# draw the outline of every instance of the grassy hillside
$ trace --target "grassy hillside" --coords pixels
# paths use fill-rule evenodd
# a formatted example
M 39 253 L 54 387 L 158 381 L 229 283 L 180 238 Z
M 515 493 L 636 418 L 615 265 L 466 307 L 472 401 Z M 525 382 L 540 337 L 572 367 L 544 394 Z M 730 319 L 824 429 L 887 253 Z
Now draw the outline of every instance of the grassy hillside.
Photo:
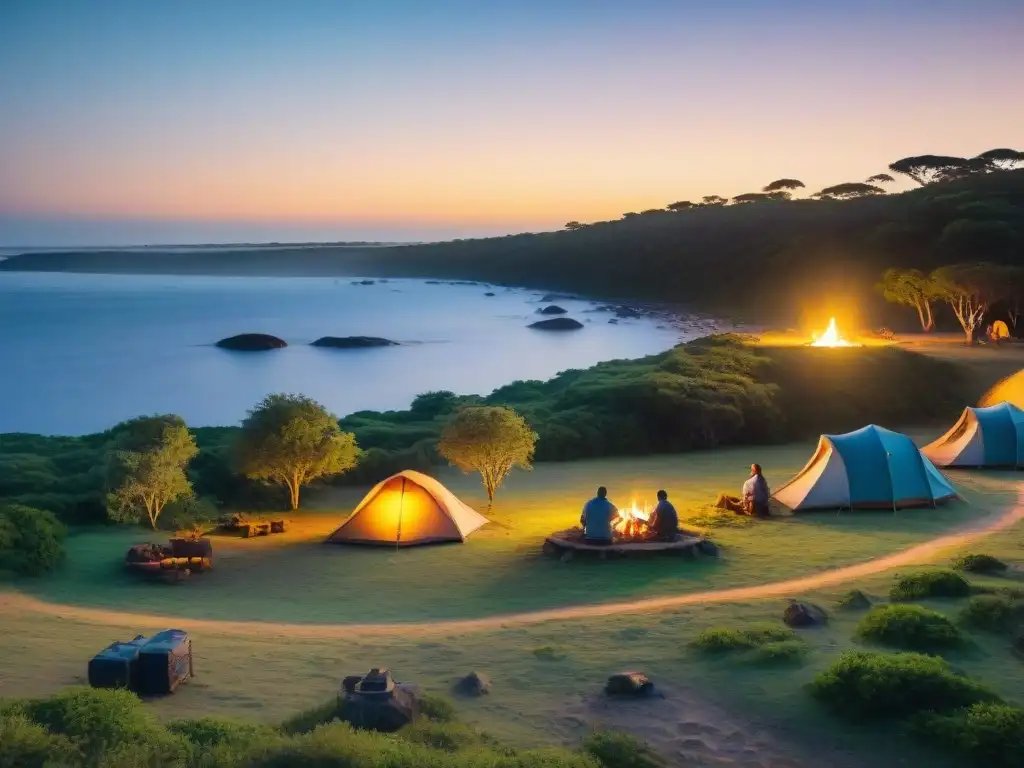
M 656 212 L 590 225 L 578 230 L 397 247 L 273 249 L 235 253 L 182 254 L 148 253 L 144 255 L 111 253 L 37 254 L 11 258 L 0 264 L 1 270 L 33 270 L 231 274 L 415 276 L 481 280 L 602 295 L 686 303 L 715 311 L 759 317 L 795 317 L 807 306 L 819 306 L 822 302 L 856 304 L 864 315 L 881 307 L 870 288 L 888 266 L 929 268 L 965 260 L 1014 261 L 1024 250 L 1024 169 L 929 185 L 906 193 L 842 201 L 796 200 L 693 209 L 677 213 Z

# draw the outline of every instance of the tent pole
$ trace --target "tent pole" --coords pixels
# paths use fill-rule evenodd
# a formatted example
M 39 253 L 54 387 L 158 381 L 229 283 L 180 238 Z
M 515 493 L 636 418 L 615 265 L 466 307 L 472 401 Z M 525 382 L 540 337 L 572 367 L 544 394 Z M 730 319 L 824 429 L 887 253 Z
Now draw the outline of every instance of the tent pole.
M 403 476 L 400 495 L 399 516 L 396 537 L 396 550 L 400 547 L 402 518 L 404 509 L 404 497 L 406 482 L 406 480 Z

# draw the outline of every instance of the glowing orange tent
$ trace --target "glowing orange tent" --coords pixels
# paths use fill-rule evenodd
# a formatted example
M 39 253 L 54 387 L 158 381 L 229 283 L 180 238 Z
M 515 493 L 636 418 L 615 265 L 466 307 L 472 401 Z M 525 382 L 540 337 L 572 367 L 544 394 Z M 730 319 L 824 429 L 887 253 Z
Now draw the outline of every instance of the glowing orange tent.
M 1024 410 L 1024 369 L 1014 374 L 1001 380 L 984 395 L 979 402 L 979 407 L 989 407 L 1005 402 Z
M 325 540 L 330 543 L 372 544 L 402 546 L 451 541 L 463 542 L 472 533 L 489 521 L 460 500 L 434 478 L 412 470 L 405 470 L 379 483 L 366 495 L 347 520 Z

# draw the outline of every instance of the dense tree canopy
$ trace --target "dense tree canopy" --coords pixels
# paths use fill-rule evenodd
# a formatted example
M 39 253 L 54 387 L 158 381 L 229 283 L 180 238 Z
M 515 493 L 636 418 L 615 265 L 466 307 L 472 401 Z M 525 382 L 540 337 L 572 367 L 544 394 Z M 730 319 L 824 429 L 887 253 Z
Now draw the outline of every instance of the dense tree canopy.
M 772 199 L 768 194 L 762 193 L 745 193 L 732 198 L 732 204 L 740 204 L 760 202 Z
M 725 205 L 728 201 L 728 199 L 717 195 L 708 195 L 702 197 L 702 205 L 707 206 L 720 206 Z
M 137 522 L 144 513 L 152 528 L 156 530 L 158 518 L 169 501 L 192 494 L 192 488 L 186 472 L 189 463 L 198 452 L 194 437 L 180 418 L 173 415 L 142 417 L 123 423 L 114 429 L 114 442 L 108 469 L 109 485 L 108 508 L 111 519 L 122 522 Z
M 987 162 L 996 169 L 1001 170 L 1012 170 L 1020 165 L 1024 164 L 1024 152 L 1008 148 L 997 148 L 981 153 L 976 157 Z
M 881 173 L 870 176 L 864 181 L 869 184 L 888 183 L 892 183 L 895 181 L 894 177 L 886 173 Z
M 288 490 L 291 510 L 299 508 L 301 487 L 318 478 L 340 474 L 355 466 L 359 453 L 354 436 L 341 430 L 337 419 L 318 403 L 302 395 L 272 394 L 251 409 L 243 424 L 236 445 L 238 468 L 248 478 L 284 485 Z
M 867 196 L 884 194 L 884 190 L 874 185 L 857 182 L 849 182 L 828 187 L 815 194 L 815 196 L 822 199 L 839 200 L 847 200 Z
M 922 329 L 926 332 L 934 330 L 934 320 L 932 310 L 932 301 L 937 298 L 938 292 L 934 279 L 915 269 L 890 268 L 884 272 L 879 288 L 887 301 L 913 307 L 917 310 Z
M 678 201 L 669 204 L 666 208 L 671 211 L 678 212 L 691 209 L 697 206 L 696 204 L 690 201 Z
M 950 174 L 954 174 L 968 166 L 969 162 L 966 158 L 951 156 L 929 155 L 905 157 L 890 164 L 889 169 L 896 173 L 904 174 L 923 186 L 934 181 L 949 180 Z
M 442 431 L 438 444 L 439 454 L 464 472 L 479 472 L 489 501 L 493 502 L 494 494 L 514 467 L 530 469 L 537 439 L 537 435 L 522 417 L 510 408 L 490 406 L 468 406 L 457 411 Z
M 577 230 L 582 228 L 586 225 L 574 220 L 573 221 L 567 222 L 564 227 L 567 230 Z
M 18 575 L 37 576 L 53 570 L 64 558 L 63 540 L 66 532 L 64 527 L 51 512 L 27 507 L 17 504 L 0 505 L 0 571 L 8 570 Z

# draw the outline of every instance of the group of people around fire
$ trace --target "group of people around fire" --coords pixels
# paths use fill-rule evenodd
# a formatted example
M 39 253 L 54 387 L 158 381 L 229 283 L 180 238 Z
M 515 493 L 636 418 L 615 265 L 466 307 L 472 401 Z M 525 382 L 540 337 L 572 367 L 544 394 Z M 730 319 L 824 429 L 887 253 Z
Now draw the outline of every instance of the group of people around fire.
M 580 519 L 585 543 L 608 546 L 613 540 L 615 522 L 619 516 L 619 510 L 608 498 L 608 489 L 602 486 L 597 489 L 597 495 L 584 505 Z M 769 502 L 771 492 L 759 464 L 752 464 L 750 476 L 743 485 L 740 498 L 722 494 L 716 502 L 716 506 L 738 513 L 761 517 L 770 517 Z M 678 515 L 665 490 L 657 490 L 658 503 L 646 521 L 645 539 L 653 541 L 672 542 L 679 535 L 679 520 Z

